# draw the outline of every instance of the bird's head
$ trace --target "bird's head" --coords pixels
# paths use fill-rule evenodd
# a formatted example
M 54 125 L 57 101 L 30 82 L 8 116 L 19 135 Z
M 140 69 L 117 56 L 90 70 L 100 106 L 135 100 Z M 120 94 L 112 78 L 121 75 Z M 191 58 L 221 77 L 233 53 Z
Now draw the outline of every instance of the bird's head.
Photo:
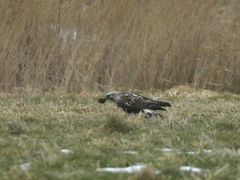
M 112 92 L 108 92 L 104 97 L 98 99 L 98 102 L 101 103 L 105 103 L 107 99 L 108 100 L 114 101 L 114 100 L 117 94 L 119 94 L 119 92 L 115 91 L 110 91 Z

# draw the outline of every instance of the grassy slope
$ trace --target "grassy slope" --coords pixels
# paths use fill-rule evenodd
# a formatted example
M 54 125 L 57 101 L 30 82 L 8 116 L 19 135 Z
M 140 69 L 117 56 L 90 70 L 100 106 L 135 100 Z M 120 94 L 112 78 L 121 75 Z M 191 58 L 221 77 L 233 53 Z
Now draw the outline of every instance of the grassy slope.
M 240 96 L 228 94 L 218 94 L 206 95 L 201 92 L 188 92 L 187 95 L 169 92 L 164 94 L 158 93 L 153 95 L 169 100 L 173 103 L 173 107 L 167 113 L 163 113 L 164 119 L 145 119 L 141 116 L 127 116 L 110 103 L 102 105 L 96 103 L 96 95 L 46 95 L 42 96 L 32 95 L 1 96 L 0 101 L 0 179 L 75 179 L 80 177 L 87 179 L 113 179 L 132 178 L 141 177 L 141 175 L 132 175 L 97 173 L 95 168 L 110 166 L 125 166 L 134 164 L 138 162 L 150 164 L 150 171 L 144 174 L 151 177 L 151 169 L 156 168 L 162 171 L 156 178 L 169 179 L 183 178 L 230 179 L 235 179 L 240 176 L 239 140 L 240 134 Z M 184 173 L 179 171 L 179 167 L 183 165 L 191 165 L 204 169 L 203 174 Z M 160 150 L 167 147 L 174 148 L 184 153 L 164 153 Z M 32 168 L 28 171 L 20 170 L 19 165 L 30 161 Z M 66 157 L 59 151 L 64 148 L 70 149 L 73 153 Z M 123 154 L 124 150 L 136 150 L 139 154 Z M 200 153 L 196 155 L 187 155 L 185 151 L 195 151 Z M 204 153 L 203 149 L 213 149 L 212 153 L 208 154 Z

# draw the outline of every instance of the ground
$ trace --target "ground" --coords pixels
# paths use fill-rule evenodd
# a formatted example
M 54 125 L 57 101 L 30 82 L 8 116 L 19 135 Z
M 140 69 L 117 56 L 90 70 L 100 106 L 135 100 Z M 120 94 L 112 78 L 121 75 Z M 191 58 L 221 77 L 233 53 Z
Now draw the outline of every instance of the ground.
M 162 112 L 163 118 L 155 119 L 147 119 L 142 114 L 135 116 L 128 116 L 111 103 L 98 104 L 96 100 L 100 94 L 83 93 L 79 94 L 47 94 L 41 95 L 28 93 L 0 94 L 0 179 L 184 179 L 236 179 L 240 177 L 240 96 L 227 93 L 217 93 L 208 91 L 184 90 L 180 89 L 154 93 L 142 92 L 141 94 L 170 101 L 173 106 L 166 112 Z M 128 174 L 98 172 L 97 168 L 112 167 L 128 167 L 137 163 L 147 164 L 147 168 L 138 173 Z M 185 172 L 180 170 L 180 166 L 191 166 L 202 169 L 200 172 Z M 69 154 L 62 152 L 63 148 L 69 150 Z

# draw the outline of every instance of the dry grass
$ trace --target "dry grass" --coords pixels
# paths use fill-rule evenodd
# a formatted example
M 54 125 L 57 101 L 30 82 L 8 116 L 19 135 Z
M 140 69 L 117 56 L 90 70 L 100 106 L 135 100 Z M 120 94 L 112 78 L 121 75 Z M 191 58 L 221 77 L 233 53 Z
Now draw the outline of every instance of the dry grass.
M 15 87 L 25 87 L 37 88 L 43 91 L 50 91 L 59 88 L 69 92 L 78 92 L 84 90 L 105 90 L 110 88 L 149 89 L 169 88 L 175 85 L 184 84 L 191 84 L 195 87 L 240 92 L 240 55 L 239 51 L 240 41 L 239 13 L 240 1 L 236 0 L 229 1 L 223 0 L 210 0 L 205 2 L 193 0 L 175 1 L 165 0 L 161 1 L 133 0 L 110 1 L 90 0 L 55 0 L 49 1 L 27 0 L 0 0 L 0 89 L 10 91 Z

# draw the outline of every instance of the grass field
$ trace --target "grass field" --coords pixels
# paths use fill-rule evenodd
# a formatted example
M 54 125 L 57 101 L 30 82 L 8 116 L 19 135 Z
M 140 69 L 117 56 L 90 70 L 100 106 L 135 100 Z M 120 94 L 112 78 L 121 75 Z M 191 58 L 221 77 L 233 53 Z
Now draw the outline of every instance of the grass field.
M 100 94 L 56 94 L 32 95 L 28 92 L 24 92 L 12 94 L 0 94 L 0 179 L 136 179 L 223 179 L 238 179 L 240 175 L 240 96 L 232 94 L 220 94 L 208 91 L 197 91 L 187 88 L 182 92 L 181 88 L 164 92 L 147 93 L 141 93 L 155 98 L 159 97 L 169 101 L 174 105 L 167 112 L 163 112 L 163 119 L 146 119 L 143 115 L 133 116 L 128 116 L 109 102 L 103 105 L 96 102 Z M 146 164 L 147 168 L 136 174 L 126 174 L 97 172 L 97 168 L 112 167 L 123 167 L 130 166 L 138 163 Z M 181 166 L 190 166 L 201 168 L 201 173 L 179 171 Z M 67 155 L 60 151 L 68 148 L 71 152 Z M 155 170 L 161 171 L 156 175 Z M 172 148 L 169 152 L 166 148 Z

